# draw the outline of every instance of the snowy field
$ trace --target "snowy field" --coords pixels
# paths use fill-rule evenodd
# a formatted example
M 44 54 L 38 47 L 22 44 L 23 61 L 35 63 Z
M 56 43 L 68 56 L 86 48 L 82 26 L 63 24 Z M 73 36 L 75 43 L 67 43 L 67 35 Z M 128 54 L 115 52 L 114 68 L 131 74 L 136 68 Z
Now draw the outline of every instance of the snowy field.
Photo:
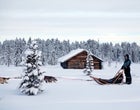
M 3 84 L 5 85 L 0 84 L 0 110 L 104 110 L 140 110 L 140 71 L 139 73 L 140 64 L 132 64 L 131 66 L 131 70 L 133 81 L 131 85 L 98 85 L 96 82 L 92 81 L 83 81 L 90 78 L 83 73 L 82 70 L 67 69 L 63 69 L 59 66 L 46 66 L 42 67 L 42 70 L 46 72 L 45 74 L 47 75 L 51 75 L 57 77 L 58 81 L 55 83 L 48 84 L 44 83 L 45 90 L 44 92 L 35 96 L 28 96 L 21 94 L 19 90 L 18 89 L 21 79 L 10 79 L 7 84 Z M 104 78 L 108 79 L 113 77 L 117 71 L 118 71 L 122 64 L 117 64 L 117 68 L 115 63 L 114 63 L 109 67 L 108 68 L 108 64 L 104 64 L 104 69 L 100 70 L 95 70 L 92 72 L 93 76 Z M 21 76 L 22 73 L 23 75 L 23 67 L 14 67 L 12 66 L 8 67 L 4 66 L 0 66 L 0 76 L 6 76 L 10 77 Z M 79 79 L 84 79 L 82 80 L 77 80 Z

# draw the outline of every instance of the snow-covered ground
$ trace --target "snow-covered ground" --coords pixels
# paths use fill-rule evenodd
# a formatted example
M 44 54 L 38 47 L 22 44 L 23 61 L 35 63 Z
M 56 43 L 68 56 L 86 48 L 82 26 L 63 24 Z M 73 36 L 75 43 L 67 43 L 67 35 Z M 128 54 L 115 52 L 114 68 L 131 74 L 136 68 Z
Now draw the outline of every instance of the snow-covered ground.
M 133 81 L 134 82 L 130 85 L 98 85 L 96 82 L 92 81 L 83 81 L 90 78 L 83 73 L 83 70 L 65 69 L 63 69 L 59 66 L 45 66 L 41 69 L 47 73 L 44 74 L 49 75 L 55 76 L 59 79 L 56 83 L 46 84 L 44 85 L 45 89 L 46 90 L 42 93 L 35 96 L 27 96 L 23 94 L 22 95 L 18 89 L 21 79 L 10 79 L 7 84 L 0 84 L 0 110 L 95 110 L 104 110 L 102 109 L 109 110 L 140 110 L 140 71 L 139 73 L 140 64 L 132 64 L 131 66 L 131 70 Z M 100 70 L 94 70 L 92 73 L 94 76 L 104 78 L 112 78 L 119 69 L 120 68 L 122 64 L 117 64 L 117 68 L 115 63 L 114 63 L 109 67 L 108 68 L 108 64 L 104 64 L 104 69 Z M 7 77 L 21 76 L 22 73 L 23 75 L 23 67 L 16 67 L 12 66 L 8 67 L 4 66 L 0 66 L 0 76 L 9 76 Z M 85 79 L 83 80 L 75 80 L 77 79 Z

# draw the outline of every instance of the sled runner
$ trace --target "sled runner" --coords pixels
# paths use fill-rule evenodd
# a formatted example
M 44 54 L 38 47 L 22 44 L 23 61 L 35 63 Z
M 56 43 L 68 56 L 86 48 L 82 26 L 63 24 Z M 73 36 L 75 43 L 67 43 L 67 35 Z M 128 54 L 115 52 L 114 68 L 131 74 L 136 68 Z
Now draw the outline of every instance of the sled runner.
M 110 79 L 106 79 L 98 78 L 91 76 L 89 77 L 91 78 L 96 82 L 101 85 L 110 84 L 119 84 L 123 83 L 124 75 L 123 76 L 124 71 L 122 70 L 118 72 L 114 77 Z

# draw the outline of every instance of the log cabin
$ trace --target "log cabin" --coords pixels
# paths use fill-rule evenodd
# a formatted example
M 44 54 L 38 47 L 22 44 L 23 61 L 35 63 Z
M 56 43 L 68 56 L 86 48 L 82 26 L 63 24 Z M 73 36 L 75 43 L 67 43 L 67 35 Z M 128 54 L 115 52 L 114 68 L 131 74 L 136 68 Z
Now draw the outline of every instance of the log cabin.
M 88 53 L 88 51 L 84 49 L 75 49 L 77 50 L 72 50 L 71 52 L 66 55 L 61 57 L 61 58 L 58 59 L 58 61 L 62 67 L 62 68 L 67 69 L 82 69 L 86 68 L 86 60 Z M 92 68 L 97 69 L 102 69 L 102 64 L 103 60 L 102 60 L 98 57 L 92 54 L 91 54 L 92 56 L 94 65 L 93 65 L 94 67 Z

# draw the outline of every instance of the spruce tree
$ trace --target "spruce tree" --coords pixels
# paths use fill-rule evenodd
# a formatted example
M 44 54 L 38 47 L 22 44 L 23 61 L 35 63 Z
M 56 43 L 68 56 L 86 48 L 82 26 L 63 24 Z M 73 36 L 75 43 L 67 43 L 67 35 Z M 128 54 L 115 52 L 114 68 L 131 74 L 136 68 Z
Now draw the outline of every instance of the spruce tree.
M 88 73 L 85 75 L 90 75 L 92 71 L 94 68 L 94 64 L 93 59 L 91 53 L 92 52 L 88 52 L 88 54 L 86 60 L 86 67 L 84 71 L 84 73 Z
M 25 74 L 19 88 L 22 93 L 29 95 L 35 95 L 43 91 L 42 86 L 43 85 L 44 77 L 43 72 L 40 71 L 41 62 L 40 61 L 40 56 L 41 54 L 39 50 L 38 52 L 38 47 L 35 41 L 33 41 L 25 53 L 26 54 L 26 58 L 25 63 L 26 67 Z

